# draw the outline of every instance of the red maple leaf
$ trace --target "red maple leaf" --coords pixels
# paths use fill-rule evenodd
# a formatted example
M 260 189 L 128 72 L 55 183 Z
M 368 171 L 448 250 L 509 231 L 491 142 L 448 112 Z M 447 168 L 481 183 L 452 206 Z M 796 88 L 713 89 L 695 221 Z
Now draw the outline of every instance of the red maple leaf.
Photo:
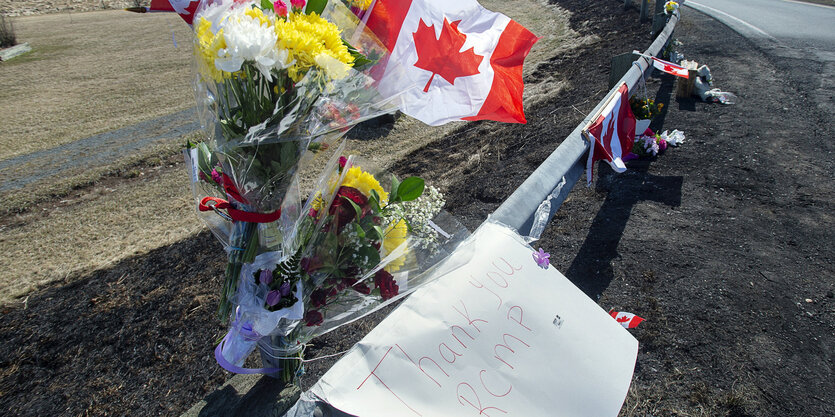
M 432 72 L 431 76 L 425 87 L 424 92 L 428 92 L 429 87 L 435 75 L 439 75 L 451 84 L 459 77 L 474 75 L 479 73 L 478 68 L 484 57 L 474 53 L 472 48 L 462 52 L 459 51 L 466 41 L 466 35 L 457 29 L 460 20 L 450 23 L 445 17 L 440 37 L 436 39 L 434 25 L 429 26 L 422 19 L 417 31 L 413 33 L 418 59 L 414 66 Z

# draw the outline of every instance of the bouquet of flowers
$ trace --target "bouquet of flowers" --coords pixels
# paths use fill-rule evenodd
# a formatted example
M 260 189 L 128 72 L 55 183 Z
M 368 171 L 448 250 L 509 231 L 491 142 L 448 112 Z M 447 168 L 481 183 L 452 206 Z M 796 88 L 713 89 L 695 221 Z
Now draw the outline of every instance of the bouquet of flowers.
M 664 151 L 667 147 L 667 143 L 650 129 L 646 129 L 646 131 L 640 136 L 635 139 L 631 153 L 639 157 L 655 156 L 660 152 Z
M 675 1 L 667 1 L 664 5 L 664 14 L 666 15 L 670 15 L 678 11 L 679 7 L 679 3 Z
M 228 370 L 241 372 L 244 359 L 260 345 L 264 368 L 257 371 L 278 375 L 287 383 L 295 377 L 302 363 L 304 344 L 311 339 L 402 297 L 428 278 L 429 274 L 421 273 L 444 257 L 468 233 L 460 226 L 439 215 L 444 202 L 442 195 L 434 188 L 425 186 L 422 179 L 415 177 L 399 180 L 391 175 L 387 192 L 375 176 L 365 170 L 350 157 L 335 157 L 323 173 L 317 188 L 312 191 L 293 231 L 297 241 L 301 243 L 294 253 L 269 252 L 258 256 L 253 263 L 243 266 L 235 301 L 236 315 L 228 333 L 215 352 L 218 362 Z
M 208 136 L 204 142 L 191 146 L 189 154 L 194 170 L 194 192 L 200 202 L 200 210 L 221 214 L 226 220 L 204 217 L 214 232 L 226 245 L 228 260 L 218 313 L 222 320 L 230 316 L 243 264 L 252 263 L 258 254 L 281 248 L 285 251 L 298 244 L 286 241 L 286 235 L 298 217 L 300 201 L 294 175 L 311 154 L 326 148 L 355 123 L 397 109 L 395 98 L 380 96 L 373 87 L 374 81 L 370 74 L 387 52 L 370 32 L 363 30 L 357 17 L 341 2 L 329 2 L 319 13 L 307 9 L 304 0 L 291 0 L 289 9 L 284 0 L 202 0 L 194 18 L 195 52 L 197 71 L 196 88 L 201 121 Z
M 631 109 L 637 120 L 638 119 L 652 119 L 659 114 L 664 105 L 663 103 L 656 103 L 655 100 L 648 98 L 641 99 L 636 96 L 632 96 L 629 101 Z
M 684 142 L 685 137 L 683 132 L 676 130 L 672 132 L 665 131 L 660 134 L 656 134 L 651 129 L 647 129 L 643 134 L 635 139 L 632 151 L 625 160 L 629 160 L 641 157 L 655 156 L 664 151 L 670 146 L 674 147 L 679 145 Z

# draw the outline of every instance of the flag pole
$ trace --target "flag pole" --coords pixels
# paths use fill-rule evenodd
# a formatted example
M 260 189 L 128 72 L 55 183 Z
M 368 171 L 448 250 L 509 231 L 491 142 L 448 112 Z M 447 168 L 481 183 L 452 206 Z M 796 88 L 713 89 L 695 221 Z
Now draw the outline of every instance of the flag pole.
M 602 113 L 608 106 L 611 101 L 613 100 L 620 87 L 618 84 L 618 89 L 614 89 L 610 92 L 608 97 L 604 100 L 602 105 L 593 115 L 586 124 L 582 130 L 584 133 L 588 131 L 589 127 L 595 122 Z

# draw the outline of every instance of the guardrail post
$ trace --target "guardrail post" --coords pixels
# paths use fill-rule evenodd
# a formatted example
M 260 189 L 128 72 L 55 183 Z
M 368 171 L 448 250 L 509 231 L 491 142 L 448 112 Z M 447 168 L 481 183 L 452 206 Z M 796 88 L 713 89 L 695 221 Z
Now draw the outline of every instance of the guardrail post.
M 649 4 L 649 0 L 642 0 L 641 4 L 640 13 L 640 22 L 644 22 L 648 21 Z
M 664 8 L 665 0 L 655 0 L 655 5 L 653 18 L 652 31 L 653 35 L 656 35 L 661 32 L 664 28 L 666 24 L 666 16 L 664 13 Z
M 609 81 L 609 88 L 611 89 L 627 72 L 631 68 L 632 64 L 639 56 L 631 52 L 623 54 L 612 57 L 611 66 Z

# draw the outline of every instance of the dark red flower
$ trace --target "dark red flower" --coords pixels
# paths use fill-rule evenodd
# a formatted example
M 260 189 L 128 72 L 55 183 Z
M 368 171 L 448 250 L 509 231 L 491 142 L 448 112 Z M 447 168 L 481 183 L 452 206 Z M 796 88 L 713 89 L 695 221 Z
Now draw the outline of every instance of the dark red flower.
M 344 226 L 353 220 L 356 215 L 356 210 L 346 199 L 350 200 L 359 206 L 365 211 L 368 201 L 366 197 L 358 190 L 352 187 L 342 186 L 338 191 L 336 196 L 331 205 L 329 213 L 334 216 L 337 224 L 337 233 L 341 233 Z
M 358 284 L 356 279 L 352 278 L 343 278 L 343 282 L 345 286 L 354 290 L 362 294 L 367 295 L 371 293 L 371 288 L 364 282 Z
M 383 269 L 380 269 L 375 275 L 374 281 L 377 288 L 380 289 L 381 297 L 385 300 L 390 299 L 398 294 L 399 288 L 397 284 L 392 275 Z
M 323 324 L 323 317 L 322 313 L 316 310 L 309 310 L 305 315 L 304 319 L 307 326 L 317 326 Z
M 313 291 L 310 296 L 310 300 L 311 304 L 315 307 L 321 307 L 325 305 L 327 301 L 327 294 L 326 290 L 320 288 Z

